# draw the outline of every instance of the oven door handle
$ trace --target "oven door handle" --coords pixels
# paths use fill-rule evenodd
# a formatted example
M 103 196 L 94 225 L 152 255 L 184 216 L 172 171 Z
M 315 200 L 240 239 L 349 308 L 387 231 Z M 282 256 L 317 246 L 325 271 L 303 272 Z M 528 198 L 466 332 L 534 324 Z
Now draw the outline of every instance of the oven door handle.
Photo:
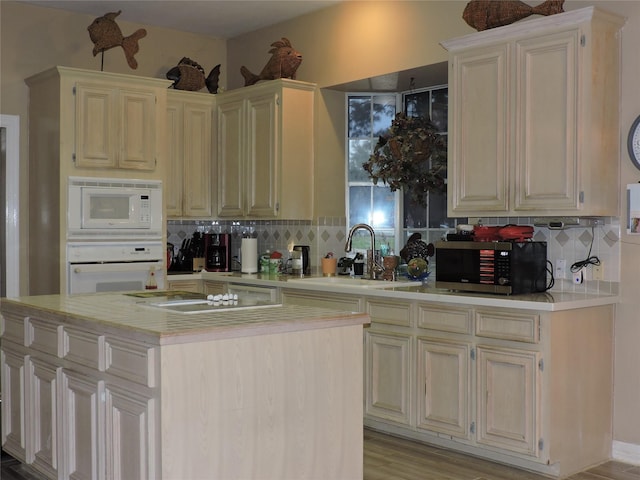
M 142 271 L 147 271 L 154 267 L 157 269 L 162 266 L 161 260 L 156 262 L 143 262 L 121 263 L 86 264 L 79 264 L 71 265 L 71 271 L 76 274 L 89 273 L 123 272 Z

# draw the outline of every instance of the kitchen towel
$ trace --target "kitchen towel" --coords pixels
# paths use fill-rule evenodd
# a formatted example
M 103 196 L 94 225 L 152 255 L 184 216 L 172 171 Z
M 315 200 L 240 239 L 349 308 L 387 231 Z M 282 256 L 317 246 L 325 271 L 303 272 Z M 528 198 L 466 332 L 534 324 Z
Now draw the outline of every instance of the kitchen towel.
M 242 238 L 241 243 L 241 273 L 257 273 L 258 258 L 257 251 L 257 238 Z

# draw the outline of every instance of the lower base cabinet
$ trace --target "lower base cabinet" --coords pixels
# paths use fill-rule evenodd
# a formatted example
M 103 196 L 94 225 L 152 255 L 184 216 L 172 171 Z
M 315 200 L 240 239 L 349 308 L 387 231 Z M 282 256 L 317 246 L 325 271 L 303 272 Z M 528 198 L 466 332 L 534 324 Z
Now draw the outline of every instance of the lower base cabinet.
M 482 445 L 490 446 L 533 457 L 538 457 L 544 445 L 540 430 L 542 426 L 540 412 L 541 403 L 538 397 L 541 373 L 539 366 L 541 356 L 540 352 L 530 352 L 478 346 L 477 351 L 478 375 L 478 386 L 477 390 L 478 410 L 477 442 Z
M 35 358 L 30 358 L 27 362 L 27 383 L 29 391 L 29 397 L 32 402 L 29 406 L 29 427 L 33 441 L 26 456 L 28 462 L 32 464 L 33 468 L 49 477 L 55 477 L 58 469 L 58 463 L 57 454 L 59 447 L 57 435 L 58 430 L 57 413 L 58 399 L 57 401 L 59 368 L 54 367 L 48 362 Z
M 470 379 L 471 369 L 470 360 L 471 344 L 462 342 L 448 342 L 432 340 L 420 336 L 417 341 L 418 361 L 417 429 L 440 433 L 463 439 L 469 439 L 471 433 L 470 429 L 471 403 Z
M 101 333 L 30 316 L 3 315 L 2 342 L 0 346 L 3 396 L 2 439 L 3 449 L 48 479 L 158 479 L 159 461 L 156 426 L 158 422 L 156 391 L 153 387 L 157 369 L 155 349 L 146 342 Z
M 613 305 L 558 311 L 544 311 L 400 300 L 384 297 L 333 294 L 283 289 L 283 302 L 365 311 L 371 316 L 371 325 L 364 332 L 364 425 L 378 430 L 453 449 L 556 477 L 565 477 L 609 459 L 612 440 Z
M 365 377 L 365 416 L 373 417 L 403 425 L 412 425 L 411 409 L 412 403 L 411 389 L 413 340 L 410 336 L 398 334 L 385 334 L 372 331 L 365 331 L 365 357 L 364 361 Z

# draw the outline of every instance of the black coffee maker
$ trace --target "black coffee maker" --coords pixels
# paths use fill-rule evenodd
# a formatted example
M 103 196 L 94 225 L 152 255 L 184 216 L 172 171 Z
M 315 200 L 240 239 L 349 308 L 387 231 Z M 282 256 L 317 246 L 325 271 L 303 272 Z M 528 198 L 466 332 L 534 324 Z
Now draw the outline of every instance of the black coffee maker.
M 216 234 L 218 233 L 208 233 L 204 235 L 205 243 L 205 270 L 215 272 L 224 272 L 231 271 L 232 262 L 231 253 L 231 235 L 226 233 Z

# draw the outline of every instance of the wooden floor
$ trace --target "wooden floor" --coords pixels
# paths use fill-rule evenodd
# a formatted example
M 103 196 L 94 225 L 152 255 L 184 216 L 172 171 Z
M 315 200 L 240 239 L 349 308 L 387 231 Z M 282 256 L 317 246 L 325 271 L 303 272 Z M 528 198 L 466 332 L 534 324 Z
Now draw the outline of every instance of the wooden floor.
M 364 480 L 544 480 L 548 480 L 548 477 L 505 466 L 459 453 L 379 433 L 365 428 L 364 437 Z M 571 476 L 568 480 L 640 480 L 640 467 L 611 461 L 587 471 Z
M 545 477 L 454 452 L 386 435 L 365 429 L 364 438 L 364 480 L 541 480 Z M 568 480 L 640 480 L 640 467 L 612 461 L 585 472 L 573 476 Z M 35 475 L 15 460 L 3 453 L 0 471 L 0 479 L 5 480 L 41 480 L 42 476 Z

